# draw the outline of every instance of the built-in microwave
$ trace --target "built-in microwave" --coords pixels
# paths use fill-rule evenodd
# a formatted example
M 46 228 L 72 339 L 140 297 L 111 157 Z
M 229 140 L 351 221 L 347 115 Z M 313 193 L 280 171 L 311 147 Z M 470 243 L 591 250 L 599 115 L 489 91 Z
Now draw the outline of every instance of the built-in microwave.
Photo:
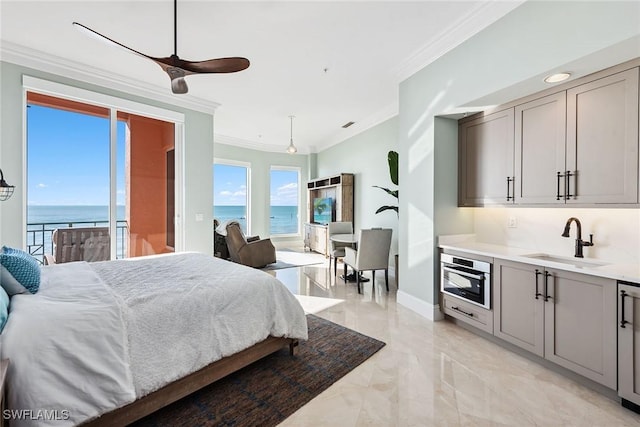
M 483 261 L 465 258 L 443 253 L 441 256 L 441 291 L 449 295 L 459 298 L 487 309 L 491 309 L 491 263 Z

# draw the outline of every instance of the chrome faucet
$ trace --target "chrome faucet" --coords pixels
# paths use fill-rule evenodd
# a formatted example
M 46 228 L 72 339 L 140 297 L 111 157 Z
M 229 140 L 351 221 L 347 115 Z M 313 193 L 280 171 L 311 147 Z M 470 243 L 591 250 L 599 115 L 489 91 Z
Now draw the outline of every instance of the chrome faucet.
M 575 222 L 577 226 L 577 236 L 575 246 L 575 257 L 583 258 L 583 246 L 593 246 L 593 234 L 590 234 L 590 241 L 586 242 L 582 240 L 582 234 L 581 223 L 576 217 L 572 217 L 567 220 L 562 237 L 570 237 L 569 233 L 570 229 L 571 222 Z

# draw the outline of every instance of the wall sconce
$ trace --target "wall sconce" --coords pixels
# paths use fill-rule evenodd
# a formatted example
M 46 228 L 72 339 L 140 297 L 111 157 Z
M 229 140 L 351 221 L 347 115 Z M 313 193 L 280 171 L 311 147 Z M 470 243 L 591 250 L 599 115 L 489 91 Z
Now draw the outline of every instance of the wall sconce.
M 3 173 L 1 169 L 0 170 L 0 201 L 4 201 L 10 198 L 14 191 L 15 187 L 16 186 L 9 185 L 4 179 Z

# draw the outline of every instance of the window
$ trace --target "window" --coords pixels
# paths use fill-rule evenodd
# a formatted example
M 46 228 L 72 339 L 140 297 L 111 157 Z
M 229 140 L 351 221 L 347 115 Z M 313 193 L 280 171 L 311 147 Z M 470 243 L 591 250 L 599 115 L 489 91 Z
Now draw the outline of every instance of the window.
M 238 220 L 244 233 L 249 234 L 248 186 L 248 179 L 250 168 L 244 164 L 219 160 L 214 160 L 214 170 L 213 174 L 214 204 L 213 208 L 214 214 L 214 218 L 221 222 L 228 220 Z
M 299 205 L 300 201 L 299 192 L 300 170 L 296 168 L 272 167 L 270 181 L 270 235 L 276 235 L 299 234 Z

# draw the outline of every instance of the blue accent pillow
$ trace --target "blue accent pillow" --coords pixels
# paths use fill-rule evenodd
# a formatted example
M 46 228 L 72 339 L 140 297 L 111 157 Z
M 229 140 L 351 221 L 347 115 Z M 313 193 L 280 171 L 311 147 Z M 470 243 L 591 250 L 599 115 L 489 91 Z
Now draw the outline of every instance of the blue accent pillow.
M 8 319 L 10 299 L 4 288 L 0 287 L 0 332 L 2 331 Z
M 36 259 L 27 253 L 23 251 L 4 246 L 0 252 L 0 284 L 9 296 L 17 294 L 26 293 L 34 294 L 38 291 L 40 284 L 40 267 Z

